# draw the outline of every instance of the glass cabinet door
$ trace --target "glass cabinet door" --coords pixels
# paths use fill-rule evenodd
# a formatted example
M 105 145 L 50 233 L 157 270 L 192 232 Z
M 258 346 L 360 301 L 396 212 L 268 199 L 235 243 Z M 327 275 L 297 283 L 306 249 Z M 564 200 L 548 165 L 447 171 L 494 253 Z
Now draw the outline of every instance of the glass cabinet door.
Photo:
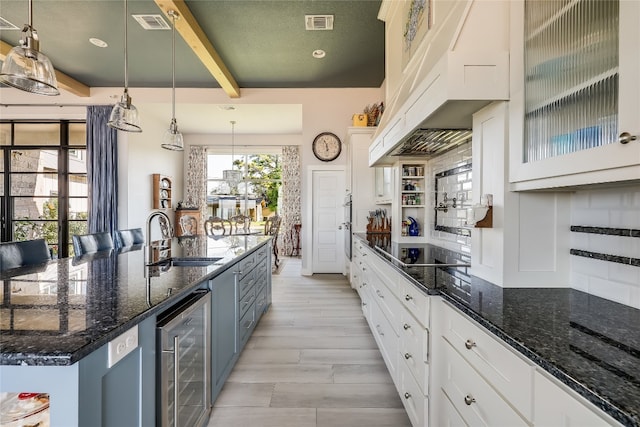
M 525 81 L 525 118 L 523 162 L 527 163 L 614 143 L 618 141 L 619 46 L 619 0 L 525 0 L 524 51 Z

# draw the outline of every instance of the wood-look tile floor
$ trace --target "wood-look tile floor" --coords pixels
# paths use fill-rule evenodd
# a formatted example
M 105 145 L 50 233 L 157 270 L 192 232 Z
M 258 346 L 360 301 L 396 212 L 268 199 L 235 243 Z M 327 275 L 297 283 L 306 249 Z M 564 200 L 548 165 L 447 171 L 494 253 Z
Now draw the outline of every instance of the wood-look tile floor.
M 338 274 L 300 276 L 301 262 L 296 258 L 287 258 L 279 275 L 274 275 L 272 305 L 259 323 L 214 405 L 207 427 L 410 427 L 411 425 L 360 308 L 360 298 L 350 287 L 345 277 Z

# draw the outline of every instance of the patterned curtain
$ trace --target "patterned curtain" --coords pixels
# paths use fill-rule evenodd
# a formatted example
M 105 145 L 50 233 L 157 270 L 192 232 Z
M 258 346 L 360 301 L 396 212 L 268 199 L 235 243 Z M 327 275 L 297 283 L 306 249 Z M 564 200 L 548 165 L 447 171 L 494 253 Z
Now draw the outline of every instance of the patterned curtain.
M 87 166 L 89 196 L 88 233 L 109 232 L 113 235 L 118 228 L 117 214 L 118 198 L 117 184 L 118 180 L 118 172 L 117 131 L 107 125 L 113 106 L 88 106 L 86 120 Z
M 184 207 L 198 207 L 200 211 L 200 215 L 202 223 L 207 219 L 206 190 L 207 168 L 207 149 L 203 146 L 190 146 L 187 163 L 186 179 L 185 186 L 185 198 Z
M 299 146 L 282 146 L 282 206 L 278 207 L 279 213 L 282 218 L 279 236 L 279 241 L 278 245 L 283 255 L 291 254 L 296 244 L 292 239 L 291 231 L 294 224 L 301 224 L 301 183 L 300 160 Z

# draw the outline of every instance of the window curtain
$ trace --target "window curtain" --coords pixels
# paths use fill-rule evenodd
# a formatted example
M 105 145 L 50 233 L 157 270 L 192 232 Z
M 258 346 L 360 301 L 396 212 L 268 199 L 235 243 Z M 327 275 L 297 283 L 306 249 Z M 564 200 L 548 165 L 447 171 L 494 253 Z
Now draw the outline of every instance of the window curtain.
M 291 232 L 293 225 L 301 223 L 301 183 L 300 160 L 300 152 L 298 146 L 282 146 L 282 205 L 277 208 L 282 219 L 279 236 L 278 246 L 281 250 L 283 255 L 291 254 L 297 242 L 293 242 L 293 237 Z
M 206 191 L 207 169 L 207 149 L 203 146 L 190 146 L 187 163 L 185 194 L 185 200 L 184 207 L 199 207 L 200 215 L 203 225 L 207 217 L 207 196 Z M 198 227 L 202 229 L 201 223 Z
M 118 198 L 117 190 L 118 176 L 117 131 L 107 125 L 113 106 L 88 106 L 87 111 L 86 123 L 87 153 L 87 175 L 89 191 L 88 233 L 109 232 L 113 235 L 118 228 L 117 214 Z

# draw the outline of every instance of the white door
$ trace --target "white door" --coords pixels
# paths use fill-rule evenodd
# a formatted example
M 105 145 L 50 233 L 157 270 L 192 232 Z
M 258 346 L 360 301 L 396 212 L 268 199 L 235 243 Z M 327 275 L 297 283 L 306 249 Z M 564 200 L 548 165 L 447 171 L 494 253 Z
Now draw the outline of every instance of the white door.
M 345 174 L 344 170 L 314 170 L 312 174 L 313 189 L 312 200 L 312 216 L 313 220 L 312 229 L 312 240 L 313 258 L 312 273 L 343 273 L 345 260 L 344 245 L 344 232 L 342 224 L 344 220 L 344 204 Z

